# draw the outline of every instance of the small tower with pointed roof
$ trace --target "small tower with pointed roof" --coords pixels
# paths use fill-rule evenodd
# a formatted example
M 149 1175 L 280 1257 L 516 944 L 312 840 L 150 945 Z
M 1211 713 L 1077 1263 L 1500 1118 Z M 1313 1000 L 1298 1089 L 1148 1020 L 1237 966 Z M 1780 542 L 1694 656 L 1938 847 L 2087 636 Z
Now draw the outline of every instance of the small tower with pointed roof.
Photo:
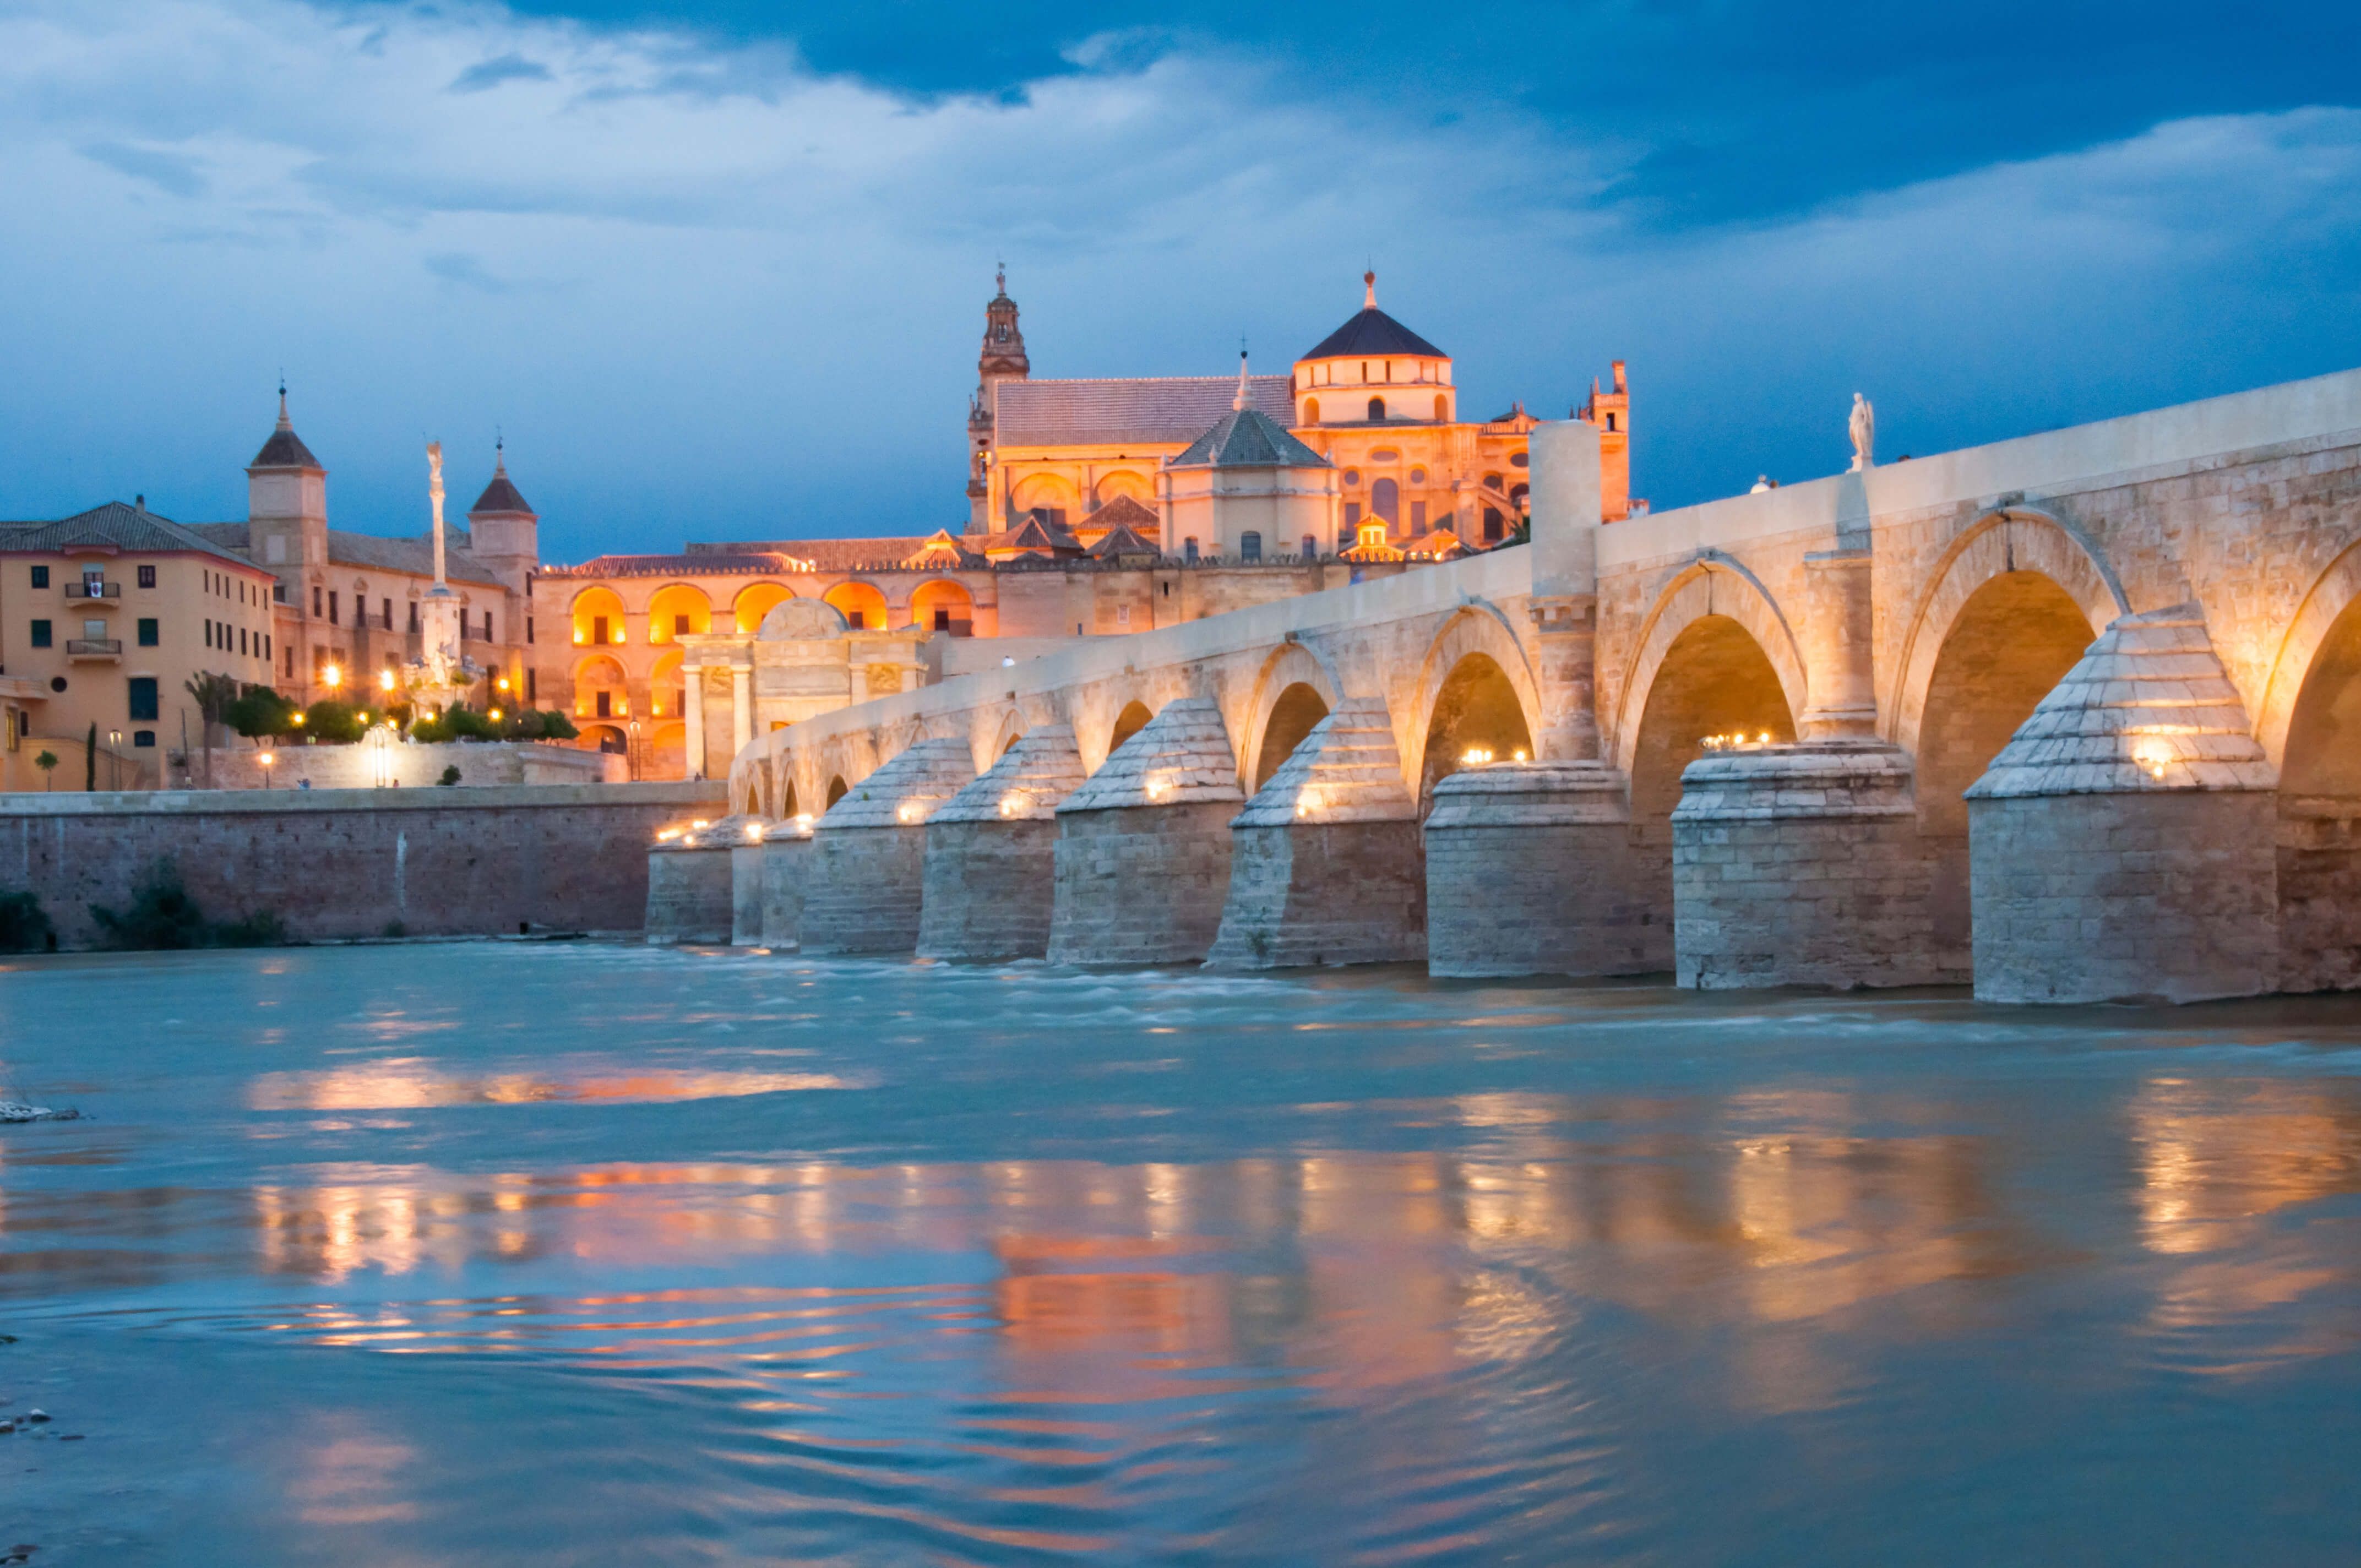
M 1180 454 L 1167 460 L 1159 475 L 1163 509 L 1163 547 L 1168 554 L 1251 561 L 1295 554 L 1333 554 L 1338 550 L 1336 473 L 1327 459 L 1253 406 L 1246 356 L 1244 352 L 1231 411 Z
M 247 469 L 249 481 L 248 552 L 252 559 L 291 586 L 300 584 L 306 569 L 324 569 L 329 557 L 324 489 L 326 471 L 291 427 L 284 382 L 279 388 L 279 410 L 276 427 Z
M 505 471 L 504 439 L 496 441 L 496 472 L 467 513 L 471 554 L 513 593 L 525 593 L 527 576 L 538 566 L 537 516 Z
M 1006 293 L 1005 266 L 995 270 L 996 294 L 987 304 L 987 320 L 979 357 L 979 384 L 971 400 L 968 426 L 972 472 L 967 488 L 971 508 L 970 533 L 989 532 L 986 471 L 990 466 L 995 426 L 994 388 L 1003 380 L 1024 380 L 1029 378 L 1029 364 L 1021 330 L 1017 303 Z

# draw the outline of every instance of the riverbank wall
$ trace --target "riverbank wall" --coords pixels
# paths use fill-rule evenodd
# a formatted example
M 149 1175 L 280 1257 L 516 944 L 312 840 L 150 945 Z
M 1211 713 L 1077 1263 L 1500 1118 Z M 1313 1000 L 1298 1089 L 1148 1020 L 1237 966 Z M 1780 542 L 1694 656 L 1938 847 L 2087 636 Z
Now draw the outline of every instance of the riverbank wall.
M 727 788 L 720 781 L 658 784 L 491 786 L 467 789 L 66 793 L 0 795 L 0 892 L 32 891 L 67 948 L 98 945 L 93 905 L 126 909 L 143 874 L 160 859 L 172 860 L 196 905 L 214 921 L 275 914 L 299 941 L 398 935 L 501 935 L 530 929 L 638 933 L 645 921 L 649 847 L 660 828 L 691 816 L 724 814 Z

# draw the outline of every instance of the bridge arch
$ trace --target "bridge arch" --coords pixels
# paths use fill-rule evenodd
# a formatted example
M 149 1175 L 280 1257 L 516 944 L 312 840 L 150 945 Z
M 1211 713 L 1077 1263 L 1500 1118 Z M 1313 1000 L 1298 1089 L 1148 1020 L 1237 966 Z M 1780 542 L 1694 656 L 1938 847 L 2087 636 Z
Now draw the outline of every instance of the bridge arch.
M 1471 603 L 1453 615 L 1431 643 L 1421 664 L 1408 734 L 1397 718 L 1396 738 L 1407 777 L 1417 781 L 1421 813 L 1430 805 L 1435 782 L 1459 769 L 1466 746 L 1480 745 L 1505 760 L 1520 746 L 1531 754 L 1532 737 L 1539 727 L 1540 706 L 1536 685 L 1521 642 L 1495 606 Z
M 1145 700 L 1135 697 L 1126 703 L 1116 715 L 1110 730 L 1109 740 L 1102 755 L 1102 762 L 1149 723 L 1155 715 Z
M 1249 793 L 1262 785 L 1324 716 L 1341 700 L 1341 690 L 1332 672 L 1307 647 L 1291 641 L 1274 651 L 1265 661 L 1257 676 L 1247 717 L 1239 735 L 1246 748 L 1240 777 L 1250 784 Z
M 2012 508 L 1989 513 L 1955 538 L 1929 574 L 1902 652 L 1900 680 L 1887 701 L 1889 738 L 1916 757 L 1921 754 L 1928 696 L 1946 648 L 1974 599 L 1979 617 L 1993 614 L 1999 598 L 1983 593 L 1988 586 L 2011 576 L 2045 579 L 2079 610 L 2087 631 L 2084 645 L 2131 608 L 2118 580 L 2092 544 L 2059 520 L 2037 510 Z M 2029 599 L 2046 599 L 2027 583 L 2015 586 Z
M 1727 631 L 1741 631 L 1773 675 L 1787 739 L 1793 739 L 1793 716 L 1805 710 L 1808 693 L 1804 663 L 1785 618 L 1761 582 L 1739 564 L 1718 556 L 1697 562 L 1672 578 L 1643 619 L 1618 707 L 1614 733 L 1614 762 L 1636 784 L 1642 736 L 1657 686 L 1677 643 L 1685 657 L 1738 657 L 1738 645 L 1726 641 Z M 1721 728 L 1782 733 L 1777 724 L 1769 723 L 1768 694 L 1751 693 L 1725 714 Z M 1721 623 L 1684 645 L 1680 640 L 1708 620 Z M 1707 728 L 1698 736 L 1719 732 Z
M 2254 720 L 2257 739 L 2282 774 L 2283 787 L 2292 793 L 2302 780 L 2290 774 L 2310 772 L 2319 754 L 2301 755 L 2296 738 L 2299 712 L 2308 731 L 2339 707 L 2328 695 L 2332 685 L 2340 689 L 2347 677 L 2344 656 L 2356 603 L 2361 603 L 2361 543 L 2347 548 L 2316 577 L 2284 633 Z M 2305 747 L 2325 742 L 2325 736 L 2307 735 Z

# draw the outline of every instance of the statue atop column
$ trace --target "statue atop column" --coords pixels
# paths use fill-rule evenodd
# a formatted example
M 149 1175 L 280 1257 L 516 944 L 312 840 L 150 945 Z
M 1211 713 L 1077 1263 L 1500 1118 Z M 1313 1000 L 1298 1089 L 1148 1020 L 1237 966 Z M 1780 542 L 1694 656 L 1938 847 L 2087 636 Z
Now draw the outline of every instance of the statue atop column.
M 483 672 L 463 654 L 462 608 L 458 595 L 447 586 L 444 505 L 445 497 L 440 442 L 431 442 L 427 447 L 434 581 L 421 601 L 422 655 L 408 666 L 406 682 L 416 700 L 433 704 L 438 710 L 456 699 L 460 690 L 480 679 Z
M 1858 390 L 1854 396 L 1849 421 L 1849 432 L 1853 449 L 1850 471 L 1861 472 L 1873 466 L 1874 417 L 1873 407 Z

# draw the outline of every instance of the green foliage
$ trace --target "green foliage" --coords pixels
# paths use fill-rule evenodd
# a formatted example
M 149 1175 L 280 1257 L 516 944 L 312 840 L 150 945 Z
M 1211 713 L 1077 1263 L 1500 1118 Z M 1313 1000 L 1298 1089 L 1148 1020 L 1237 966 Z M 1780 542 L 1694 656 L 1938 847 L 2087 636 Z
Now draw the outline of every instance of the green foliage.
M 36 894 L 26 892 L 0 893 L 0 952 L 23 952 L 55 947 L 53 927 Z
M 208 927 L 200 909 L 187 893 L 175 863 L 168 858 L 154 861 L 135 886 L 130 908 L 121 912 L 93 905 L 91 911 L 109 948 L 141 950 L 190 948 L 205 945 Z
M 52 752 L 43 749 L 34 759 L 34 764 L 46 774 L 58 766 L 60 760 Z
M 97 747 L 97 725 L 93 720 L 89 727 L 85 752 L 85 792 L 95 792 L 95 783 Z
M 335 699 L 323 699 L 313 704 L 305 711 L 302 732 L 313 738 L 318 744 L 349 744 L 358 741 L 368 727 L 354 706 Z
M 295 729 L 294 718 L 298 710 L 294 704 L 269 686 L 251 685 L 224 710 L 223 719 L 238 734 L 253 740 L 283 736 Z
M 459 784 L 461 776 L 459 768 L 456 764 L 446 766 L 438 781 L 440 786 L 454 786 Z
M 539 710 L 536 716 L 540 721 L 542 738 L 553 740 L 568 740 L 579 738 L 579 730 L 562 711 L 555 710 Z
M 120 912 L 93 905 L 91 911 L 108 948 L 137 950 L 167 950 L 207 947 L 249 947 L 285 945 L 290 939 L 284 919 L 274 911 L 258 911 L 225 924 L 208 921 L 187 891 L 175 862 L 167 856 L 151 863 L 136 885 L 129 908 Z
M 208 725 L 228 722 L 228 710 L 240 696 L 239 683 L 229 674 L 201 671 L 184 683 L 184 687 L 196 704 L 203 718 Z

